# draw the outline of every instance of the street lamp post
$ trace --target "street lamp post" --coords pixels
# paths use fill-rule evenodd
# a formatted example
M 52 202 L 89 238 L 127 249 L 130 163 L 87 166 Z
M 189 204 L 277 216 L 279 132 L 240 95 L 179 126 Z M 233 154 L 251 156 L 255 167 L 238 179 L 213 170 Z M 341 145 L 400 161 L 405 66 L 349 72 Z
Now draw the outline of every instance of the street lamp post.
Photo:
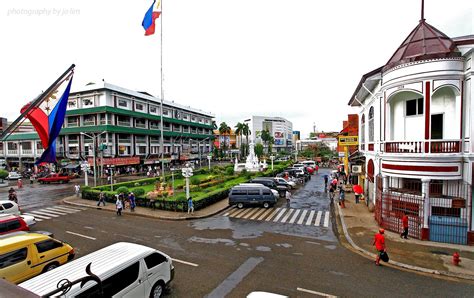
M 273 164 L 275 156 L 273 155 L 270 156 L 271 162 L 271 168 L 273 172 L 274 166 L 273 167 L 274 162 Z
M 212 156 L 210 155 L 207 156 L 208 161 L 208 165 L 210 171 L 211 169 L 211 160 Z
M 205 141 L 209 139 L 209 137 L 206 138 L 200 141 L 198 141 L 198 152 L 199 162 L 200 168 L 202 168 L 201 153 L 201 151 L 200 144 Z
M 189 179 L 192 175 L 193 177 L 193 170 L 189 165 L 188 163 L 187 163 L 185 168 L 182 168 L 182 174 L 185 179 L 186 183 L 186 199 L 189 199 L 190 195 L 189 190 Z
M 97 185 L 97 173 L 96 152 L 97 146 L 96 141 L 97 140 L 95 139 L 107 131 L 104 131 L 99 134 L 93 133 L 92 132 L 92 136 L 83 132 L 79 133 L 82 135 L 84 135 L 92 139 L 93 141 L 93 155 L 94 179 L 94 187 L 98 186 Z

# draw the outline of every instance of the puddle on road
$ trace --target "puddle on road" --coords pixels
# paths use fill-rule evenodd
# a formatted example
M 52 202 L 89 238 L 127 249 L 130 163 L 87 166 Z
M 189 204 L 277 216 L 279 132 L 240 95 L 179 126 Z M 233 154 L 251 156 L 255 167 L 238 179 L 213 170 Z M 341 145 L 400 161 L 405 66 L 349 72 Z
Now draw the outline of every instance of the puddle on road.
M 271 248 L 270 247 L 262 246 L 257 246 L 255 249 L 255 250 L 265 252 L 270 252 L 271 250 Z
M 229 239 L 217 238 L 215 239 L 205 238 L 193 236 L 194 237 L 189 238 L 188 241 L 201 243 L 210 244 L 217 244 L 222 243 L 226 245 L 227 246 L 235 246 L 235 241 Z
M 292 245 L 287 243 L 281 243 L 283 244 L 277 243 L 279 244 L 274 244 L 279 247 L 290 248 L 292 247 Z
M 336 248 L 336 246 L 334 245 L 325 245 L 324 247 L 331 250 L 335 250 Z
M 341 272 L 334 271 L 330 271 L 328 272 L 334 275 L 341 276 L 349 276 L 348 274 Z

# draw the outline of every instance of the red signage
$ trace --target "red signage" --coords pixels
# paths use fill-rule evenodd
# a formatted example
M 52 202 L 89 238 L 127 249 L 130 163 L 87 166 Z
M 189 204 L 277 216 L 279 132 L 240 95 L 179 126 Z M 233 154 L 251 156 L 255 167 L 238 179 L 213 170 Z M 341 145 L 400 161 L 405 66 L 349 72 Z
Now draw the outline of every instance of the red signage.
M 140 158 L 138 157 L 122 157 L 118 158 L 104 158 L 103 161 L 103 165 L 111 165 L 118 166 L 129 165 L 140 164 Z M 93 166 L 93 158 L 89 157 L 88 160 L 89 165 Z M 96 160 L 98 164 L 101 164 L 101 160 L 102 159 L 98 158 Z

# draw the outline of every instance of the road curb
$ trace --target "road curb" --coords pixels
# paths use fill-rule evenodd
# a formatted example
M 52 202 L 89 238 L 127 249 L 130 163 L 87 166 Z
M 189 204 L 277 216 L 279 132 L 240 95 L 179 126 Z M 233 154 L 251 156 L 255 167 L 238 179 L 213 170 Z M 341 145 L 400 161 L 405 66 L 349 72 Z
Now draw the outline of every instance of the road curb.
M 452 278 L 462 279 L 472 281 L 474 281 L 474 276 L 452 273 L 451 272 L 435 270 L 407 264 L 395 261 L 390 261 L 388 264 L 395 268 L 401 268 L 413 271 L 439 276 L 444 276 Z M 339 217 L 343 232 L 345 238 L 352 248 L 362 256 L 368 259 L 374 260 L 376 255 L 358 246 L 351 238 L 344 220 L 344 214 L 342 209 L 339 205 L 335 205 L 337 206 L 336 210 L 339 216 Z
M 163 216 L 157 216 L 145 214 L 142 214 L 134 212 L 127 212 L 126 215 L 138 216 L 148 218 L 158 219 L 165 220 L 182 221 L 186 220 L 201 219 L 210 217 L 223 211 L 229 208 L 229 206 L 225 206 L 225 207 L 204 215 L 196 216 L 175 217 Z M 116 212 L 115 210 L 107 209 L 96 206 L 91 206 L 91 205 L 74 202 L 68 201 L 67 197 L 66 199 L 61 200 L 64 204 L 92 209 L 102 210 L 110 212 Z

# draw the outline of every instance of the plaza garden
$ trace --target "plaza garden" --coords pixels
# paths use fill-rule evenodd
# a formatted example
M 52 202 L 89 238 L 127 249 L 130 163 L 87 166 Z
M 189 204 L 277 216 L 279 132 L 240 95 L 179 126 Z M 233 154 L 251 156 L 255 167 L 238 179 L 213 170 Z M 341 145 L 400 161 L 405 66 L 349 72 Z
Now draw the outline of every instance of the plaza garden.
M 146 207 L 150 206 L 150 201 L 155 201 L 155 205 L 157 209 L 173 211 L 186 211 L 187 206 L 186 197 L 185 181 L 180 172 L 176 172 L 173 178 L 171 174 L 165 176 L 165 182 L 161 177 L 140 179 L 132 181 L 94 187 L 84 187 L 82 191 L 82 198 L 92 200 L 98 200 L 100 192 L 104 193 L 106 201 L 111 203 L 115 202 L 117 194 L 123 193 L 126 195 L 131 192 L 135 194 L 137 206 Z M 227 198 L 230 190 L 233 186 L 250 181 L 252 178 L 264 176 L 269 177 L 273 177 L 284 170 L 291 162 L 276 163 L 273 168 L 262 172 L 252 173 L 244 171 L 235 174 L 233 166 L 222 167 L 218 166 L 214 167 L 210 170 L 206 169 L 202 169 L 194 171 L 194 175 L 190 178 L 190 195 L 193 200 L 195 209 L 197 210 L 205 207 Z

